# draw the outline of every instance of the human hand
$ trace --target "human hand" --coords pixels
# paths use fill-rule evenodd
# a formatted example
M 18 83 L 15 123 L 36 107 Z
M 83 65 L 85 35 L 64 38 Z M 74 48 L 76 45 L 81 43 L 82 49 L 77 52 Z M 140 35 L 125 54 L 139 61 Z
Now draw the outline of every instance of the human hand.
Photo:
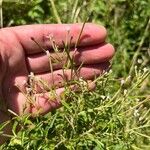
M 52 78 L 50 71 L 48 58 L 41 48 L 39 48 L 37 44 L 31 40 L 32 36 L 44 49 L 49 49 L 52 56 L 56 57 L 52 49 L 52 46 L 48 38 L 49 35 L 53 35 L 56 43 L 59 47 L 63 48 L 62 41 L 66 39 L 67 32 L 68 28 L 70 30 L 70 34 L 73 38 L 71 43 L 73 48 L 76 43 L 79 34 L 83 24 L 76 24 L 68 25 L 58 24 L 56 25 L 30 25 L 7 28 L 0 29 L 0 94 L 3 101 L 6 104 L 7 108 L 20 115 L 24 113 L 24 105 L 26 104 L 26 96 L 20 91 L 26 92 L 26 84 L 23 84 L 28 82 L 28 76 L 32 71 L 35 75 L 35 77 L 41 78 L 47 82 L 50 87 L 52 84 L 59 85 L 62 81 L 62 77 L 57 74 L 62 74 L 61 65 L 62 64 L 54 65 L 54 78 Z M 108 69 L 110 60 L 114 54 L 114 49 L 112 45 L 105 43 L 106 35 L 106 31 L 104 27 L 92 24 L 87 23 L 84 28 L 82 33 L 76 54 L 74 60 L 78 66 L 83 62 L 83 66 L 80 70 L 78 74 L 86 80 L 90 80 L 99 75 L 104 71 Z M 45 113 L 61 105 L 61 101 L 49 101 L 47 97 L 40 94 L 42 92 L 40 88 L 37 91 L 36 96 L 35 105 L 28 105 L 25 111 L 25 113 L 29 113 L 33 114 L 37 112 L 39 108 L 43 108 L 41 113 Z M 55 92 L 59 95 L 63 91 L 63 87 L 59 87 Z M 68 79 L 70 79 L 70 70 L 66 70 L 65 74 Z M 0 116 L 0 120 L 7 120 L 2 118 L 4 116 Z M 17 84 L 20 89 L 15 85 Z

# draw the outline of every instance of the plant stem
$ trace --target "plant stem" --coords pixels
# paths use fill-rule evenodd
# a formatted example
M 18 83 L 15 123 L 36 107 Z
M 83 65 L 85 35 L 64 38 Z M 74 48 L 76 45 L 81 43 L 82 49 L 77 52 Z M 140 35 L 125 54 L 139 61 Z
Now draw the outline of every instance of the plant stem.
M 142 38 L 136 52 L 135 53 L 133 57 L 132 63 L 129 73 L 131 75 L 133 73 L 135 64 L 136 64 L 137 58 L 140 52 L 142 46 L 145 40 L 146 36 L 148 32 L 148 30 L 150 27 L 150 19 L 149 19 L 147 24 Z
M 76 49 L 78 45 L 79 44 L 82 33 L 85 26 L 86 21 L 85 21 L 82 26 L 81 30 L 78 36 L 75 46 Z
M 52 9 L 57 22 L 57 23 L 61 24 L 62 23 L 57 10 L 55 4 L 53 0 L 50 0 L 51 6 L 52 4 Z
M 71 22 L 74 22 L 75 15 L 76 13 L 79 0 L 75 0 L 74 5 L 72 12 L 71 18 Z

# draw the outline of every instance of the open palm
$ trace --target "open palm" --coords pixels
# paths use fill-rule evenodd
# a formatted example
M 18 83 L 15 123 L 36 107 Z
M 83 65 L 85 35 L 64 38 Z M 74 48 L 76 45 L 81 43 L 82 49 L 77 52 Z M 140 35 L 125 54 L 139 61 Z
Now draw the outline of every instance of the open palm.
M 31 25 L 6 28 L 0 30 L 0 44 L 1 64 L 0 69 L 1 73 L 0 77 L 1 85 L 1 96 L 4 103 L 6 104 L 7 108 L 18 114 L 22 114 L 26 103 L 26 98 L 22 92 L 26 92 L 26 84 L 28 81 L 28 76 L 32 71 L 35 75 L 35 77 L 41 78 L 47 82 L 50 87 L 53 84 L 58 85 L 59 88 L 57 89 L 56 93 L 60 94 L 63 90 L 63 84 L 60 84 L 62 81 L 60 74 L 62 74 L 61 65 L 62 64 L 54 65 L 54 76 L 50 73 L 49 62 L 48 58 L 42 50 L 36 43 L 31 40 L 31 37 L 35 39 L 44 48 L 49 50 L 53 57 L 56 57 L 51 44 L 49 40 L 48 36 L 53 36 L 56 43 L 59 47 L 63 48 L 62 41 L 66 39 L 67 31 L 69 29 L 71 38 L 73 36 L 72 42 L 72 46 L 75 45 L 82 26 L 81 24 L 63 25 Z M 109 44 L 105 43 L 106 31 L 103 27 L 92 24 L 86 24 L 81 37 L 75 58 L 76 65 L 80 65 L 83 61 L 84 64 L 80 71 L 79 75 L 86 80 L 91 80 L 95 75 L 100 75 L 103 71 L 108 69 L 109 65 L 109 61 L 112 57 L 114 53 L 114 48 Z M 46 113 L 52 109 L 60 106 L 60 101 L 49 101 L 46 95 L 48 91 L 46 91 L 44 95 L 39 94 L 42 92 L 40 88 L 37 88 L 36 99 L 35 104 L 27 106 L 25 112 L 30 113 L 36 113 L 37 109 L 42 108 L 42 113 Z M 70 70 L 66 70 L 65 74 L 68 79 L 70 79 Z M 18 88 L 16 85 L 19 85 L 19 90 Z

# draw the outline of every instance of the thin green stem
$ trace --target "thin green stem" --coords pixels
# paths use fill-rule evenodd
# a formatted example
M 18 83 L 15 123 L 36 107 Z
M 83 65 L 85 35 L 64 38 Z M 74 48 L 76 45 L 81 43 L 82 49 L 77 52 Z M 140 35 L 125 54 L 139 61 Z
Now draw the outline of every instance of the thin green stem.
M 140 136 L 150 139 L 150 136 L 143 134 L 135 131 L 132 133 L 134 133 Z
M 54 2 L 55 1 L 51 0 L 50 1 L 54 15 L 56 19 L 57 23 L 61 24 L 62 23 L 59 15 Z
M 71 22 L 74 22 L 75 15 L 76 13 L 79 0 L 75 0 L 74 5 L 71 16 Z
M 148 31 L 150 27 L 150 19 L 149 19 L 144 32 L 141 40 L 137 49 L 137 50 L 134 55 L 132 60 L 132 64 L 129 72 L 130 75 L 133 73 L 134 69 L 137 59 L 138 56 L 140 52 L 142 46 L 144 42 L 148 32 L 150 31 Z
M 81 30 L 78 36 L 75 46 L 76 49 L 79 44 L 83 30 L 85 26 L 86 22 L 87 21 L 85 21 L 82 26 Z

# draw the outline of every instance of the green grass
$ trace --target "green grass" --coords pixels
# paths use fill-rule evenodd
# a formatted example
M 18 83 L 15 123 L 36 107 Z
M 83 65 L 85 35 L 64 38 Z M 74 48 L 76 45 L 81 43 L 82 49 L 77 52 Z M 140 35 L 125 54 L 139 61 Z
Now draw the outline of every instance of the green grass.
M 108 31 L 108 41 L 114 45 L 116 52 L 112 62 L 112 68 L 110 72 L 96 79 L 97 86 L 95 91 L 90 92 L 85 88 L 82 89 L 80 93 L 75 93 L 67 89 L 64 96 L 63 105 L 60 109 L 51 112 L 44 116 L 40 116 L 32 119 L 27 116 L 23 116 L 14 118 L 13 135 L 11 140 L 3 145 L 0 149 L 33 149 L 38 150 L 61 149 L 59 150 L 68 149 L 70 150 L 75 149 L 116 150 L 128 150 L 132 149 L 139 150 L 150 150 L 150 73 L 149 69 L 150 59 L 150 12 L 149 8 L 150 4 L 150 0 L 135 0 L 131 1 L 127 0 L 85 0 L 77 1 L 66 0 L 54 1 L 50 1 L 34 0 L 28 5 L 25 0 L 20 3 L 12 3 L 10 8 L 10 4 L 5 2 L 3 4 L 3 22 L 4 26 L 10 26 L 23 24 L 40 23 L 56 23 L 61 21 L 62 23 L 79 22 L 84 22 L 88 17 L 88 21 L 104 25 Z M 16 127 L 18 124 L 22 127 L 19 133 L 16 132 Z M 66 104 L 65 99 L 70 100 Z M 72 97 L 68 97 L 68 91 L 71 96 Z

